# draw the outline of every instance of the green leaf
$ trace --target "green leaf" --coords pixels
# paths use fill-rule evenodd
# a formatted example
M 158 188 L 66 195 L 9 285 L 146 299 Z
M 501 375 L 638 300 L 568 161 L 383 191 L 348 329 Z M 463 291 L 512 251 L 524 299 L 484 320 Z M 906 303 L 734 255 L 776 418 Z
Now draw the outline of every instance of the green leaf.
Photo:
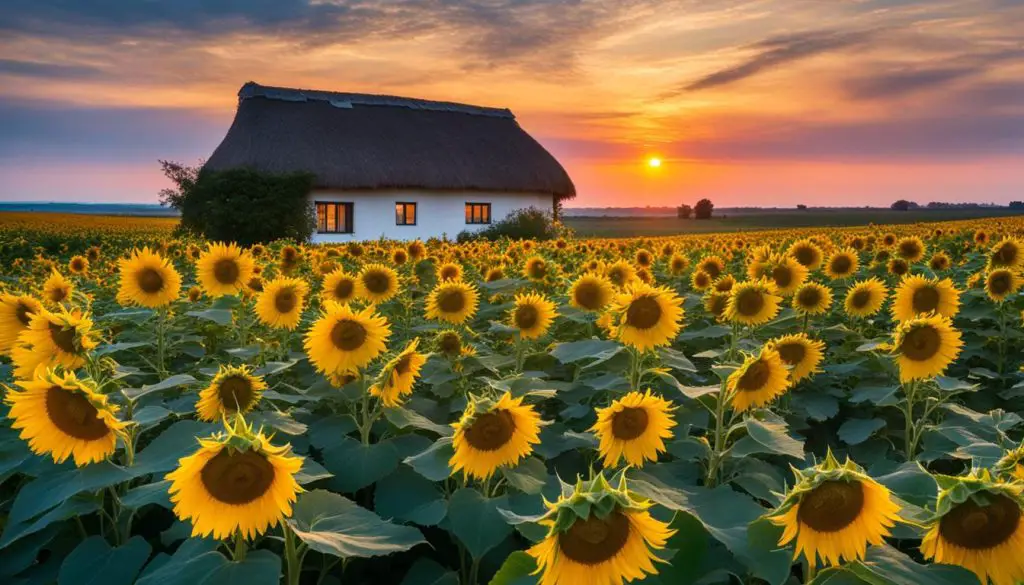
M 172 556 L 158 555 L 146 568 L 136 585 L 279 585 L 281 570 L 281 557 L 268 550 L 253 550 L 248 552 L 244 561 L 238 562 L 230 561 L 218 551 L 219 541 L 208 539 L 188 539 L 180 545 Z
M 11 520 L 6 525 L 0 538 L 0 548 L 4 548 L 21 538 L 38 532 L 55 523 L 64 521 L 71 518 L 90 514 L 98 510 L 99 506 L 95 500 L 81 497 L 72 497 L 65 500 L 44 514 L 19 522 Z
M 178 374 L 169 377 L 155 384 L 138 388 L 130 388 L 123 390 L 124 394 L 131 400 L 135 400 L 152 393 L 174 388 L 179 386 L 191 384 L 197 380 L 193 376 L 186 374 Z
M 171 483 L 168 479 L 157 482 L 146 484 L 132 488 L 125 495 L 121 497 L 121 502 L 123 506 L 133 509 L 138 509 L 149 504 L 156 504 L 170 510 L 173 507 L 170 501 L 168 490 Z
M 196 317 L 200 319 L 208 320 L 223 326 L 230 326 L 233 321 L 233 315 L 231 311 L 226 309 L 205 309 L 207 310 L 193 311 L 187 311 L 187 315 Z
M 314 490 L 300 495 L 294 507 L 293 516 L 287 520 L 288 524 L 303 541 L 313 550 L 342 558 L 382 556 L 411 549 L 418 544 L 426 542 L 419 531 L 413 527 L 397 525 L 385 521 L 372 512 L 361 507 L 341 495 L 323 490 Z
M 507 506 L 507 498 L 503 496 L 489 499 L 473 488 L 461 488 L 451 495 L 448 517 L 452 532 L 456 535 L 475 559 L 479 559 L 509 536 L 513 531 L 497 508 Z
M 306 456 L 303 461 L 302 466 L 299 471 L 295 476 L 296 480 L 299 484 L 304 486 L 308 484 L 322 479 L 326 479 L 334 476 L 322 466 L 310 457 Z
M 411 522 L 425 526 L 434 526 L 441 522 L 447 514 L 447 502 L 435 483 L 425 478 L 407 466 L 401 466 L 392 474 L 377 482 L 374 492 L 374 508 L 377 514 L 386 519 L 394 519 L 405 522 Z
M 838 432 L 839 438 L 849 445 L 856 445 L 866 441 L 873 434 L 877 431 L 885 427 L 885 421 L 879 418 L 865 419 L 857 419 L 848 419 L 839 427 Z
M 22 486 L 19 490 L 10 511 L 8 522 L 12 524 L 24 522 L 63 503 L 74 495 L 84 492 L 93 492 L 132 479 L 133 475 L 125 469 L 107 461 L 102 461 L 85 467 L 55 472 L 35 479 Z
M 308 429 L 306 425 L 297 421 L 287 413 L 275 410 L 269 410 L 250 413 L 248 417 L 248 421 L 254 424 L 257 428 L 261 426 L 275 429 L 288 435 L 304 435 Z
M 204 437 L 210 434 L 218 425 L 192 420 L 182 420 L 175 423 L 154 439 L 138 454 L 134 466 L 129 469 L 134 478 L 142 475 L 163 473 L 176 469 L 179 459 L 195 452 L 199 448 L 197 437 Z
M 335 476 L 329 481 L 332 489 L 344 493 L 351 493 L 370 485 L 388 475 L 398 467 L 400 459 L 394 444 L 389 441 L 366 445 L 346 436 L 340 444 L 326 449 L 323 453 L 324 467 Z
M 424 557 L 420 557 L 413 564 L 399 585 L 459 585 L 459 578 L 457 573 L 448 570 L 430 558 Z
M 398 428 L 403 429 L 411 426 L 412 427 L 430 431 L 443 436 L 451 436 L 455 430 L 449 425 L 437 424 L 426 417 L 416 412 L 404 407 L 398 407 L 385 409 L 385 417 Z
M 517 551 L 512 553 L 506 558 L 501 567 L 491 580 L 488 585 L 531 585 L 537 583 L 537 576 L 530 575 L 537 569 L 536 562 L 532 556 L 522 551 Z
M 134 536 L 126 544 L 112 549 L 102 536 L 91 536 L 79 544 L 64 560 L 60 567 L 58 582 L 62 585 L 131 585 L 150 555 L 151 548 L 147 541 L 140 536 Z
M 98 347 L 93 353 L 94 357 L 98 357 L 122 351 L 144 347 L 151 346 L 152 342 L 122 342 L 120 343 L 108 344 Z
M 600 362 L 606 361 L 624 349 L 623 345 L 615 341 L 592 339 L 580 341 L 557 343 L 549 353 L 562 364 L 573 363 L 586 360 L 596 360 Z
M 745 425 L 748 435 L 736 443 L 733 448 L 733 456 L 740 457 L 753 453 L 764 452 L 788 456 L 802 461 L 805 457 L 803 442 L 795 439 L 787 434 L 788 428 L 784 422 L 763 421 L 750 417 L 745 420 Z
M 405 458 L 404 463 L 410 466 L 421 475 L 433 481 L 442 481 L 448 478 L 452 473 L 449 463 L 454 454 L 451 437 L 442 437 L 426 450 L 416 455 Z
M 528 457 L 514 467 L 501 467 L 500 472 L 512 486 L 527 494 L 540 494 L 548 480 L 548 474 L 544 462 L 536 457 Z
M 698 370 L 691 361 L 680 351 L 667 347 L 658 348 L 658 354 L 663 364 L 675 370 L 691 372 L 695 372 Z
M 942 564 L 919 564 L 909 557 L 888 545 L 869 547 L 864 561 L 845 565 L 846 569 L 858 577 L 873 585 L 962 585 L 966 583 L 977 583 L 977 579 L 972 572 L 957 566 Z

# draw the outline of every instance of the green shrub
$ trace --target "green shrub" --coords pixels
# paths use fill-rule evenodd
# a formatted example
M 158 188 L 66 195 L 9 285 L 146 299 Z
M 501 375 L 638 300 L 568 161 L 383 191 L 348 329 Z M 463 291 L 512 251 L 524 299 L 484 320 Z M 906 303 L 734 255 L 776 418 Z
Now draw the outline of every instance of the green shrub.
M 515 210 L 504 219 L 493 224 L 475 235 L 490 240 L 498 240 L 504 238 L 516 240 L 528 239 L 541 240 L 549 240 L 559 237 L 558 227 L 549 213 L 532 206 L 527 208 Z M 461 241 L 472 238 L 472 234 L 464 237 L 463 232 L 457 238 Z

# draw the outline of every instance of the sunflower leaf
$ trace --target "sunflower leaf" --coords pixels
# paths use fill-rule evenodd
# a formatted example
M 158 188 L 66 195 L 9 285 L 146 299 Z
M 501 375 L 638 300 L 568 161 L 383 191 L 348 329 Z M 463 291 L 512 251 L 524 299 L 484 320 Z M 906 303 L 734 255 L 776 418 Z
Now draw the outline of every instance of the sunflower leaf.
M 477 490 L 470 488 L 461 488 L 450 497 L 448 517 L 451 529 L 475 559 L 479 559 L 513 533 L 512 527 L 507 524 L 499 509 L 507 507 L 507 499 L 504 495 L 496 498 L 486 498 Z
M 426 542 L 417 528 L 393 524 L 340 495 L 323 490 L 314 490 L 300 495 L 294 507 L 293 516 L 287 520 L 290 527 L 312 550 L 342 558 L 382 556 L 411 549 L 418 544 Z
M 141 536 L 132 537 L 126 544 L 112 549 L 102 536 L 91 536 L 79 544 L 64 560 L 60 567 L 58 582 L 62 585 L 131 585 L 150 555 L 151 547 Z

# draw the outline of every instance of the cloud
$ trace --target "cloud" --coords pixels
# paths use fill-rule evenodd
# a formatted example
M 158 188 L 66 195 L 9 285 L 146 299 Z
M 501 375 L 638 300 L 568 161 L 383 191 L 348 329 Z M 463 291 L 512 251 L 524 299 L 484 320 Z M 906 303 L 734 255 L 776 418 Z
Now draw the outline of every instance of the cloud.
M 47 63 L 0 58 L 0 75 L 8 74 L 26 77 L 34 77 L 47 78 L 51 77 L 68 78 L 83 78 L 97 76 L 101 70 L 88 66 Z
M 979 69 L 974 67 L 947 67 L 943 68 L 906 69 L 853 79 L 845 83 L 847 93 L 852 99 L 865 100 L 891 98 L 943 86 L 953 82 L 979 73 Z
M 783 65 L 815 56 L 848 48 L 865 42 L 871 35 L 866 32 L 809 31 L 796 34 L 772 37 L 750 46 L 757 54 L 743 62 L 707 75 L 684 85 L 681 90 L 691 92 L 731 84 Z

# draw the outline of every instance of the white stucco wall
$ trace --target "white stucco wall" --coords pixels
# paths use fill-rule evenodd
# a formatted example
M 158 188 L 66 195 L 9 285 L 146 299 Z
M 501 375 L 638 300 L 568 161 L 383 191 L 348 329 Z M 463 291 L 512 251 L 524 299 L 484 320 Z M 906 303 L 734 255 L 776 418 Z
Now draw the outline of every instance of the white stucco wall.
M 398 240 L 410 240 L 446 236 L 453 241 L 460 231 L 474 231 L 484 229 L 487 225 L 465 224 L 465 206 L 466 202 L 481 203 L 491 203 L 492 223 L 501 220 L 514 210 L 531 207 L 551 212 L 553 204 L 553 196 L 549 194 L 527 193 L 506 193 L 470 191 L 465 192 L 453 191 L 440 192 L 430 191 L 383 190 L 377 191 L 336 191 L 318 190 L 311 193 L 308 199 L 315 212 L 315 202 L 353 202 L 353 234 L 314 233 L 312 241 L 316 243 L 328 243 L 378 239 L 382 237 Z M 417 224 L 411 226 L 395 225 L 395 206 L 397 202 L 417 202 Z

